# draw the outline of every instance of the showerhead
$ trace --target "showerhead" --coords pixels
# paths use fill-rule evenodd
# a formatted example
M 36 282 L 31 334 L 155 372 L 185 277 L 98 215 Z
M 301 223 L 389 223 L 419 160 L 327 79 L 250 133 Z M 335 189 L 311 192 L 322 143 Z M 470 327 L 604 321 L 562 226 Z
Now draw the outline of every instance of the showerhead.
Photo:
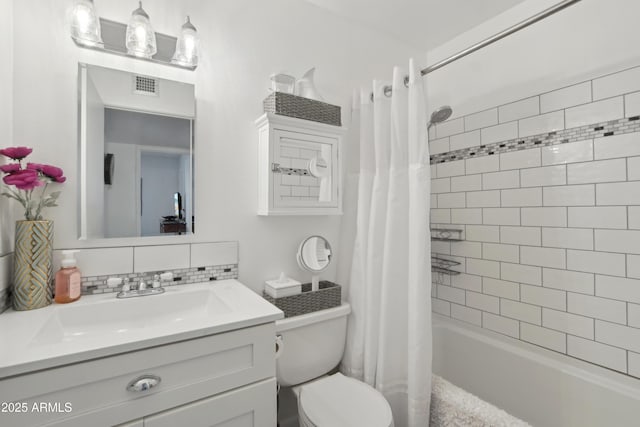
M 429 122 L 427 127 L 431 127 L 432 125 L 440 123 L 446 121 L 452 114 L 452 107 L 445 105 L 435 110 L 432 114 Z

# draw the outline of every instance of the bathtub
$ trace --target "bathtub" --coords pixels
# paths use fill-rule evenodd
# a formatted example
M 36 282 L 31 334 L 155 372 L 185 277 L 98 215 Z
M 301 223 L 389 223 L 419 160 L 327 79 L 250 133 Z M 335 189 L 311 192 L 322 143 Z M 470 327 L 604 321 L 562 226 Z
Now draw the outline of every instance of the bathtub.
M 495 405 L 513 415 L 535 426 L 618 427 L 640 425 L 640 380 L 495 333 L 433 313 L 433 370 L 435 374 Z

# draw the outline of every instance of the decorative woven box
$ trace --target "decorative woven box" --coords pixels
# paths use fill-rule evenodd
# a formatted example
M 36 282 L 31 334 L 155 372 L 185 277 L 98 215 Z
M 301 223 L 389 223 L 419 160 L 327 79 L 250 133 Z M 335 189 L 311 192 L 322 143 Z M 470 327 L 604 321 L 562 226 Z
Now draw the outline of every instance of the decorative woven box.
M 341 286 L 335 283 L 328 281 L 320 281 L 318 291 L 311 291 L 311 283 L 302 284 L 302 291 L 300 294 L 278 298 L 274 298 L 263 292 L 263 297 L 284 312 L 286 318 L 309 313 L 335 307 L 341 305 Z
M 341 107 L 315 100 L 281 92 L 274 92 L 263 101 L 265 112 L 270 113 L 328 124 L 336 126 L 341 126 Z

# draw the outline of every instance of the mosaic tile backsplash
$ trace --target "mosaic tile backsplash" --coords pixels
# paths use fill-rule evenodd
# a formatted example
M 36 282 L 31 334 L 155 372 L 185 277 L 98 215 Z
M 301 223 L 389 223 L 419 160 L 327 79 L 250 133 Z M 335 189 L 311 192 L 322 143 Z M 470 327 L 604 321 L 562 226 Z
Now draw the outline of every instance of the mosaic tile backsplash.
M 174 280 L 170 282 L 162 282 L 162 286 L 177 286 L 196 283 L 238 278 L 239 264 L 238 254 L 239 250 L 238 241 L 221 241 L 219 242 L 205 242 L 159 245 L 112 247 L 82 248 L 77 249 L 76 258 L 82 274 L 82 295 L 88 295 L 117 292 L 121 290 L 121 285 L 109 287 L 107 283 L 109 278 L 120 278 L 136 287 L 141 279 L 149 286 L 153 285 L 153 275 L 168 272 L 173 273 Z M 0 314 L 10 306 L 12 254 L 0 255 Z M 54 271 L 59 268 L 61 256 L 61 248 L 54 251 Z
M 123 283 L 128 282 L 136 286 L 142 280 L 149 286 L 152 284 L 154 275 L 169 272 L 173 273 L 174 277 L 172 282 L 162 282 L 162 287 L 171 286 L 184 285 L 204 282 L 238 278 L 238 264 L 221 265 L 171 270 L 166 270 L 155 272 L 133 273 L 127 274 L 103 276 L 83 277 L 82 284 L 82 295 L 89 295 L 114 292 L 119 292 L 122 286 L 109 287 L 106 279 L 115 277 L 123 279 Z
M 601 123 L 596 123 L 574 128 L 556 131 L 520 138 L 451 151 L 430 156 L 430 163 L 434 164 L 479 157 L 535 148 L 581 141 L 596 138 L 631 133 L 640 132 L 640 115 Z

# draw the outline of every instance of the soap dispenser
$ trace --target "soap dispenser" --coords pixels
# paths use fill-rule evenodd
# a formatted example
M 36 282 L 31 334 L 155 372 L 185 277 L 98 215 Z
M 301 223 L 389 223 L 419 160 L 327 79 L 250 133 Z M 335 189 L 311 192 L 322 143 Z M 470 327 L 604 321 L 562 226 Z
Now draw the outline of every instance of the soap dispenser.
M 61 269 L 56 273 L 55 282 L 55 295 L 54 299 L 56 303 L 68 303 L 73 302 L 79 299 L 81 295 L 81 271 L 76 267 L 77 263 L 74 254 L 79 251 L 71 250 L 62 251 L 63 258 L 61 262 Z

